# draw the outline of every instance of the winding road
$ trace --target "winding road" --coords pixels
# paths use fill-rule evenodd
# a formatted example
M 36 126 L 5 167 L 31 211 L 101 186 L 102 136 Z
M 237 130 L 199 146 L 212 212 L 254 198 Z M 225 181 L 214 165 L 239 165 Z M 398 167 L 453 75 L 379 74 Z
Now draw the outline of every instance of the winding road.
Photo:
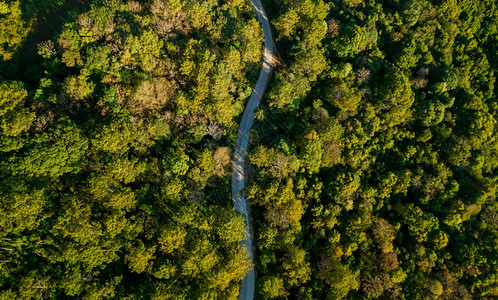
M 235 210 L 245 217 L 246 225 L 246 239 L 240 243 L 247 249 L 252 265 L 253 263 L 253 248 L 251 236 L 251 226 L 247 202 L 242 192 L 245 186 L 246 172 L 245 158 L 249 140 L 249 134 L 253 124 L 254 118 L 254 111 L 259 105 L 269 82 L 276 60 L 274 54 L 275 47 L 270 25 L 262 4 L 260 0 L 251 0 L 253 6 L 264 33 L 264 47 L 265 45 L 263 64 L 257 83 L 247 103 L 239 126 L 235 152 L 232 159 L 232 164 L 231 191 L 234 204 Z M 254 299 L 255 285 L 255 273 L 254 268 L 248 271 L 243 280 L 239 296 L 239 300 L 250 300 Z

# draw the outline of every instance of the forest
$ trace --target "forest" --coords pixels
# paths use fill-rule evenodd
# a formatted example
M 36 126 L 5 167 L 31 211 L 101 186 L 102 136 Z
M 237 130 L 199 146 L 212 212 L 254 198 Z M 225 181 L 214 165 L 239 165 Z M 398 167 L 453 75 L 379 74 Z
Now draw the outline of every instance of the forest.
M 236 299 L 240 282 L 250 266 L 245 250 L 238 244 L 244 237 L 244 221 L 232 208 L 229 182 L 231 153 L 237 127 L 237 118 L 254 84 L 262 54 L 263 35 L 249 2 L 236 0 L 220 3 L 216 1 L 134 1 L 107 0 L 103 1 L 0 1 L 1 54 L 0 75 L 0 299 Z M 61 24 L 50 33 L 43 23 Z
M 496 80 L 497 60 L 497 10 L 495 1 L 455 0 L 355 0 L 333 1 L 309 0 L 277 0 L 265 2 L 274 27 L 280 63 L 262 106 L 257 112 L 250 155 L 252 173 L 247 193 L 252 205 L 256 249 L 257 291 L 260 299 L 495 299 L 498 295 L 497 278 L 498 228 L 497 200 L 498 161 Z
M 497 2 L 490 0 L 263 0 L 276 41 L 278 64 L 255 117 L 248 150 L 249 178 L 244 192 L 250 205 L 255 252 L 253 263 L 240 242 L 245 239 L 245 219 L 234 211 L 230 187 L 231 161 L 241 114 L 257 80 L 264 54 L 264 36 L 250 0 L 0 0 L 0 299 L 238 299 L 242 279 L 250 268 L 256 269 L 256 299 L 493 299 L 498 297 L 498 203 L 498 106 L 495 82 L 498 59 Z

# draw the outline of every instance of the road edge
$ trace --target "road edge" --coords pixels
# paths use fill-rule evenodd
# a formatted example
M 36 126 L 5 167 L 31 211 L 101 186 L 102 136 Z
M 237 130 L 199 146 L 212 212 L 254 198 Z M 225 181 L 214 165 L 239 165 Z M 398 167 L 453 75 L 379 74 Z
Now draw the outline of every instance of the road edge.
M 264 53 L 262 67 L 258 80 L 254 89 L 248 100 L 242 116 L 237 134 L 236 146 L 232 161 L 231 192 L 235 210 L 244 216 L 246 224 L 245 229 L 246 238 L 240 244 L 246 248 L 252 267 L 246 274 L 242 282 L 238 300 L 250 300 L 254 299 L 255 287 L 254 253 L 251 233 L 252 229 L 248 204 L 243 193 L 245 187 L 246 175 L 246 156 L 249 140 L 249 136 L 254 120 L 254 111 L 259 105 L 270 81 L 276 61 L 275 54 L 275 46 L 271 26 L 263 6 L 260 0 L 250 0 L 253 6 L 263 31 L 264 35 Z

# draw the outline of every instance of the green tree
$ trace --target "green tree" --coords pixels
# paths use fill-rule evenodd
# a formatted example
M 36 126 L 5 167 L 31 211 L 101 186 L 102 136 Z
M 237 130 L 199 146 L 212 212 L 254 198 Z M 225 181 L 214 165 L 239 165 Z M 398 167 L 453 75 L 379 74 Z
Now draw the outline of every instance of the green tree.
M 20 1 L 0 1 L 0 32 L 3 32 L 0 36 L 0 54 L 3 59 L 7 61 L 11 59 L 13 55 L 20 46 L 28 32 L 26 21 L 23 17 L 21 9 Z
M 258 283 L 258 294 L 265 299 L 272 299 L 277 298 L 281 295 L 280 292 L 282 290 L 283 286 L 283 281 L 281 278 L 272 276 L 266 276 L 262 278 L 261 278 Z
M 28 108 L 24 107 L 24 102 L 27 97 L 27 92 L 24 88 L 23 84 L 19 81 L 4 81 L 0 83 L 0 126 L 2 129 L 4 134 L 10 136 L 17 136 L 29 129 L 34 121 L 36 116 L 34 112 L 31 112 Z
M 29 143 L 29 148 L 22 154 L 11 157 L 12 163 L 12 173 L 30 177 L 33 176 L 43 176 L 58 177 L 65 173 L 78 171 L 81 164 L 85 158 L 85 152 L 88 148 L 88 139 L 84 136 L 79 128 L 72 122 L 66 118 L 59 120 L 48 132 L 35 136 Z

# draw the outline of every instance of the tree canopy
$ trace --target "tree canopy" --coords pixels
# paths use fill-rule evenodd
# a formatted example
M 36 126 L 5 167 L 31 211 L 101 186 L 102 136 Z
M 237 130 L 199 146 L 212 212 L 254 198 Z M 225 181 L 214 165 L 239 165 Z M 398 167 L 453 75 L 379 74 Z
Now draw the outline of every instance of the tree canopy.
M 496 3 L 489 0 L 343 0 L 264 0 L 276 41 L 278 64 L 261 105 L 255 112 L 256 121 L 249 142 L 246 195 L 251 207 L 255 253 L 252 264 L 240 243 L 245 237 L 245 219 L 232 208 L 230 181 L 231 160 L 244 103 L 251 94 L 263 62 L 263 34 L 250 1 L 144 0 L 0 0 L 0 299 L 236 299 L 247 269 L 256 268 L 256 299 L 492 299 L 497 297 L 497 200 L 498 134 L 496 90 L 497 50 Z
M 276 73 L 255 125 L 249 158 L 253 172 L 247 189 L 255 225 L 256 264 L 259 298 L 320 299 L 490 299 L 497 295 L 496 276 L 496 258 L 498 234 L 495 226 L 498 158 L 496 87 L 496 4 L 491 1 L 280 1 L 267 2 L 277 38 L 277 48 L 281 64 Z
M 239 115 L 255 81 L 262 57 L 263 36 L 250 3 L 238 1 L 134 1 L 104 0 L 73 3 L 75 7 L 51 38 L 34 45 L 39 58 L 24 63 L 18 58 L 42 31 L 44 4 L 68 10 L 69 2 L 8 1 L 0 3 L 0 29 L 10 34 L 0 37 L 1 74 L 0 81 L 0 299 L 67 298 L 101 299 L 105 298 L 182 299 L 202 298 L 235 299 L 242 279 L 250 266 L 245 249 L 238 243 L 245 238 L 244 219 L 232 209 L 229 181 L 231 154 Z M 28 26 L 33 37 L 25 38 Z M 25 70 L 33 75 L 26 81 Z

